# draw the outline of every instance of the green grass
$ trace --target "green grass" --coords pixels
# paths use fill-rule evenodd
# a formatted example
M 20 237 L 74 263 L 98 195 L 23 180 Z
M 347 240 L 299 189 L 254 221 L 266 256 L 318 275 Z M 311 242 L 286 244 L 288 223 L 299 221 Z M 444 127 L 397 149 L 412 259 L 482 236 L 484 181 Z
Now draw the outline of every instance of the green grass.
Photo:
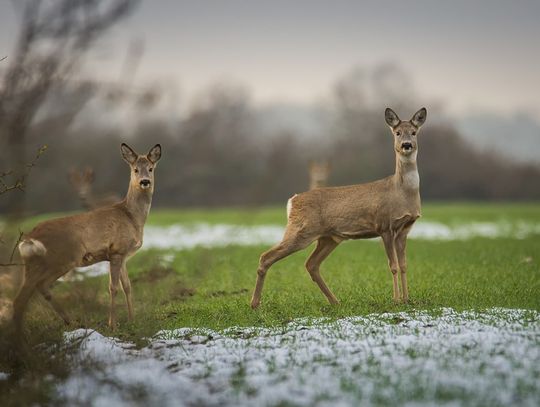
M 256 312 L 249 308 L 249 300 L 255 280 L 259 255 L 269 247 L 233 247 L 179 251 L 142 251 L 129 261 L 128 268 L 133 282 L 136 316 L 134 323 L 126 323 L 122 293 L 118 297 L 121 324 L 115 335 L 137 341 L 162 329 L 188 326 L 197 327 L 224 328 L 232 325 L 249 326 L 271 326 L 285 323 L 294 318 L 327 316 L 332 318 L 390 311 L 421 309 L 427 310 L 448 307 L 459 309 L 502 307 L 540 309 L 539 235 L 522 240 L 506 239 L 475 239 L 467 241 L 441 241 L 411 240 L 408 245 L 410 300 L 409 304 L 395 304 L 392 299 L 391 277 L 382 245 L 376 242 L 352 241 L 341 244 L 322 265 L 322 275 L 341 302 L 340 306 L 330 306 L 310 278 L 303 265 L 313 246 L 289 257 L 273 266 L 268 273 L 261 306 Z M 106 326 L 108 307 L 108 278 L 104 276 L 79 282 L 58 283 L 53 292 L 70 311 L 78 326 L 96 328 L 105 333 L 111 333 Z M 499 220 L 540 222 L 540 207 L 532 204 L 431 204 L 424 207 L 425 218 L 449 223 Z M 252 224 L 283 223 L 283 208 L 266 208 L 259 210 L 224 209 L 216 210 L 154 211 L 148 223 L 156 225 L 183 222 L 241 223 Z M 42 302 L 29 315 L 28 327 L 33 331 L 53 326 L 59 329 L 63 326 Z M 173 263 L 165 267 L 160 262 L 160 256 L 174 254 Z
M 540 204 L 536 203 L 482 203 L 460 202 L 453 203 L 441 202 L 431 202 L 423 205 L 422 210 L 423 217 L 430 220 L 435 220 L 447 224 L 466 222 L 473 220 L 479 222 L 507 220 L 540 221 Z M 151 212 L 148 220 L 148 224 L 165 226 L 174 223 L 192 223 L 196 222 L 242 224 L 246 225 L 275 224 L 284 225 L 286 221 L 286 210 L 284 201 L 283 206 L 275 207 L 251 208 L 204 209 L 172 210 L 161 210 Z
M 474 239 L 467 241 L 441 241 L 411 240 L 408 244 L 410 303 L 397 305 L 392 299 L 392 281 L 383 247 L 379 242 L 353 241 L 341 244 L 321 266 L 322 274 L 342 304 L 331 307 L 304 269 L 304 263 L 314 246 L 295 254 L 274 265 L 268 273 L 261 306 L 255 312 L 248 306 L 255 280 L 259 256 L 268 246 L 248 247 L 235 246 L 209 249 L 199 248 L 184 251 L 160 250 L 141 251 L 129 261 L 128 268 L 134 290 L 135 320 L 128 324 L 123 294 L 118 294 L 117 304 L 119 327 L 112 333 L 106 325 L 109 307 L 108 276 L 89 278 L 82 281 L 58 282 L 52 291 L 53 295 L 68 311 L 74 322 L 69 329 L 81 327 L 91 328 L 141 345 L 159 330 L 183 327 L 206 327 L 218 329 L 234 326 L 279 326 L 299 317 L 328 317 L 332 319 L 349 316 L 418 309 L 436 312 L 442 307 L 480 310 L 492 307 L 522 308 L 540 310 L 540 235 L 520 239 Z M 431 203 L 423 206 L 424 219 L 448 224 L 473 222 L 518 221 L 540 223 L 540 204 L 511 204 Z M 175 210 L 152 210 L 148 224 L 165 226 L 174 223 L 194 223 L 198 222 L 242 224 L 285 224 L 285 207 L 257 209 Z M 24 381 L 12 386 L 0 380 L 0 393 L 14 406 L 30 399 L 42 403 L 52 402 L 49 385 L 39 385 L 27 380 L 40 380 L 52 372 L 57 378 L 68 373 L 66 362 L 59 358 L 48 358 L 39 352 L 23 363 Z M 36 298 L 31 305 L 26 322 L 27 337 L 32 347 L 45 342 L 57 346 L 65 327 L 42 299 Z M 28 219 L 22 227 L 27 231 L 37 222 L 52 216 L 45 215 Z M 12 370 L 7 358 L 0 358 L 0 371 Z M 161 258 L 173 255 L 173 262 L 164 262 Z M 0 331 L 0 351 L 5 352 L 2 336 Z
M 540 222 L 540 203 L 493 203 L 459 202 L 452 203 L 442 202 L 429 202 L 422 205 L 422 218 L 437 221 L 447 224 L 460 223 L 471 221 L 481 222 L 494 221 L 531 221 Z M 148 225 L 165 226 L 176 223 L 195 223 L 202 222 L 212 224 L 223 223 L 245 225 L 256 225 L 267 224 L 286 225 L 286 201 L 282 206 L 242 208 L 196 209 L 166 209 L 152 210 L 147 221 Z M 20 227 L 24 230 L 29 230 L 36 224 L 41 221 L 52 218 L 72 214 L 77 212 L 63 213 L 44 214 L 33 216 L 24 221 Z

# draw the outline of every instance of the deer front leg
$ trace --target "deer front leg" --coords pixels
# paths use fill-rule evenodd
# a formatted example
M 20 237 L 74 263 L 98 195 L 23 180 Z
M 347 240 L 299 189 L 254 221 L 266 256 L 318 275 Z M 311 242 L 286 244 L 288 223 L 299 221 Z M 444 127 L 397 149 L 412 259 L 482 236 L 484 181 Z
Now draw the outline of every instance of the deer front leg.
M 110 304 L 109 327 L 114 331 L 116 324 L 115 300 L 118 289 L 119 281 L 123 260 L 120 256 L 113 256 L 110 260 L 110 280 L 109 284 L 110 300 Z
M 335 296 L 326 284 L 320 273 L 320 265 L 324 260 L 339 244 L 331 238 L 327 237 L 323 237 L 318 240 L 317 246 L 306 262 L 306 267 L 312 279 L 319 287 L 328 300 L 330 304 L 338 304 L 339 302 Z
M 128 320 L 131 321 L 133 320 L 133 309 L 131 289 L 131 285 L 128 274 L 125 260 L 122 264 L 120 275 L 120 279 L 123 291 L 124 291 L 127 306 L 128 310 Z
M 383 241 L 388 260 L 389 267 L 392 274 L 393 280 L 393 297 L 394 301 L 399 301 L 400 297 L 398 283 L 398 275 L 397 277 L 398 269 L 398 263 L 395 246 L 394 239 L 391 233 L 388 233 L 381 236 Z
M 404 231 L 399 234 L 396 239 L 396 249 L 400 271 L 401 283 L 401 298 L 404 302 L 408 301 L 407 273 L 406 249 L 407 231 Z

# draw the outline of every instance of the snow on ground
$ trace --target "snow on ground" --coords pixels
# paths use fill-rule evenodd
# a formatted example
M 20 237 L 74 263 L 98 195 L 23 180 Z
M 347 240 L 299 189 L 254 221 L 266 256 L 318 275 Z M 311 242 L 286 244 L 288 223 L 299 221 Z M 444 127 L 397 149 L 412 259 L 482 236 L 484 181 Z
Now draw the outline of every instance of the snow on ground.
M 244 226 L 225 224 L 214 224 L 199 223 L 191 225 L 183 225 L 177 224 L 166 227 L 146 226 L 145 231 L 143 248 L 176 249 L 190 249 L 197 246 L 210 247 L 218 247 L 230 245 L 272 245 L 278 243 L 283 236 L 284 228 L 280 226 L 270 225 Z M 534 234 L 540 234 L 540 224 L 532 224 L 524 222 L 475 222 L 450 226 L 437 222 L 419 220 L 413 227 L 409 237 L 413 239 L 446 240 L 465 240 L 477 237 L 490 238 L 508 237 L 513 238 L 525 238 Z
M 536 406 L 540 404 L 540 312 L 496 308 L 480 313 L 471 311 L 459 312 L 443 308 L 437 317 L 424 312 L 373 315 L 336 320 L 297 320 L 281 328 L 230 328 L 224 331 L 198 330 L 186 328 L 159 332 L 147 347 L 140 349 L 90 330 L 77 330 L 66 334 L 66 342 L 81 341 L 74 365 L 76 370 L 67 380 L 57 386 L 58 394 L 70 405 L 78 404 L 101 406 L 146 405 L 175 406 L 264 406 L 268 405 L 333 406 L 386 404 L 427 405 L 525 405 Z
M 222 247 L 230 245 L 266 245 L 270 246 L 279 242 L 283 236 L 284 228 L 280 226 L 270 225 L 247 226 L 242 225 L 197 223 L 189 225 L 175 224 L 167 227 L 145 226 L 142 249 L 163 249 L 186 250 L 198 247 Z M 451 226 L 436 222 L 419 220 L 414 226 L 408 237 L 415 239 L 444 240 L 465 240 L 477 237 L 488 238 L 498 238 L 505 237 L 521 239 L 536 234 L 540 234 L 540 224 L 532 224 L 524 222 L 511 223 L 507 222 L 476 222 Z M 86 276 L 93 276 L 107 274 L 109 269 L 108 261 L 90 266 L 76 269 Z M 368 239 L 374 241 L 379 239 Z

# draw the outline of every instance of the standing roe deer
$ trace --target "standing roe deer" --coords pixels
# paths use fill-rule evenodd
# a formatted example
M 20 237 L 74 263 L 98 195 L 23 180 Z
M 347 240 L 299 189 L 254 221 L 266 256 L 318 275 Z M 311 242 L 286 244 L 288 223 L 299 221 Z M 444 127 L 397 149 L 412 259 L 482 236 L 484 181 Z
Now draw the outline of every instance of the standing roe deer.
M 309 164 L 310 186 L 309 189 L 311 190 L 317 188 L 326 187 L 328 179 L 330 172 L 330 165 L 328 161 L 310 161 Z
M 400 300 L 397 272 L 401 270 L 401 298 L 407 302 L 408 296 L 406 273 L 406 243 L 407 235 L 420 213 L 419 177 L 416 163 L 417 151 L 417 133 L 426 120 L 427 112 L 424 107 L 415 113 L 410 121 L 401 121 L 393 110 L 386 108 L 385 119 L 393 132 L 396 163 L 395 175 L 369 183 L 349 186 L 321 188 L 295 195 L 287 202 L 287 212 L 288 220 L 283 239 L 280 243 L 261 255 L 257 275 L 257 280 L 251 303 L 252 309 L 259 306 L 265 277 L 268 270 L 273 264 L 295 252 L 305 248 L 314 241 L 318 241 L 317 246 L 306 262 L 306 267 L 312 279 L 319 287 L 331 304 L 337 304 L 338 300 L 327 286 L 320 273 L 319 268 L 322 261 L 344 240 L 370 238 L 380 236 L 383 241 L 393 279 L 393 300 Z
M 121 199 L 117 194 L 95 195 L 93 188 L 95 177 L 94 171 L 91 167 L 87 167 L 84 171 L 80 171 L 74 168 L 70 169 L 69 174 L 69 179 L 71 184 L 77 193 L 84 209 L 88 210 L 95 209 L 99 207 L 111 205 L 117 202 Z
M 30 233 L 26 234 L 19 246 L 19 251 L 24 263 L 24 281 L 14 301 L 13 312 L 13 319 L 17 333 L 21 334 L 23 314 L 32 295 L 37 290 L 68 325 L 70 321 L 62 308 L 52 299 L 49 289 L 52 283 L 75 267 L 86 266 L 103 261 L 110 261 L 110 310 L 109 325 L 113 330 L 116 322 L 115 307 L 115 300 L 120 280 L 126 299 L 129 320 L 133 319 L 133 311 L 130 282 L 125 262 L 142 246 L 143 229 L 151 204 L 154 187 L 154 169 L 161 156 L 161 147 L 158 143 L 145 155 L 138 155 L 127 144 L 121 144 L 121 152 L 124 160 L 129 164 L 131 171 L 129 187 L 125 199 L 113 205 L 71 216 L 45 221 L 37 225 Z

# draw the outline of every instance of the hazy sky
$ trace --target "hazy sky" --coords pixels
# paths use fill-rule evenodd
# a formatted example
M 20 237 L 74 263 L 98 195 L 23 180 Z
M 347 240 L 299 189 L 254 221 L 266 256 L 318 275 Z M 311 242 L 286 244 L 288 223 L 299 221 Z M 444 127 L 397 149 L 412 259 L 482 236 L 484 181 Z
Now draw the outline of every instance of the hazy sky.
M 257 1 L 239 0 L 209 1 L 147 0 L 92 53 L 93 69 L 105 78 L 118 79 L 129 40 L 144 39 L 145 53 L 137 75 L 137 79 L 170 79 L 177 83 L 183 96 L 190 96 L 215 81 L 230 79 L 247 86 L 256 102 L 311 102 L 327 95 L 333 82 L 356 65 L 372 66 L 382 62 L 395 62 L 410 73 L 417 93 L 427 102 L 436 99 L 444 102 L 451 113 L 461 113 L 467 109 L 488 110 L 511 114 L 517 111 L 530 112 L 540 121 L 540 1 L 337 1 L 301 1 L 287 0 Z M 0 0 L 0 56 L 9 55 L 16 33 L 16 16 L 10 1 Z

